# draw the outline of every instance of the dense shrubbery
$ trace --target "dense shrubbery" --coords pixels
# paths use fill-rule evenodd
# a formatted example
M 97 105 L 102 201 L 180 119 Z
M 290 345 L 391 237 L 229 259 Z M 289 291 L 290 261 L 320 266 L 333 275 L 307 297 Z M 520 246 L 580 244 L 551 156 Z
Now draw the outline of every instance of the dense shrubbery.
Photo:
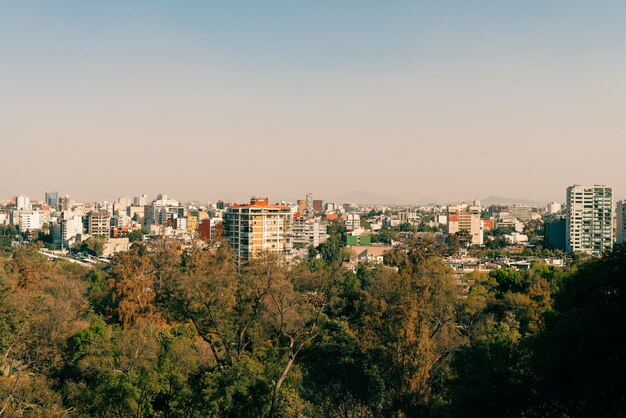
M 626 279 L 626 253 L 622 247 L 602 259 L 587 261 L 566 271 L 537 264 L 529 271 L 499 270 L 487 276 L 476 274 L 468 297 L 460 299 L 455 282 L 433 242 L 425 240 L 407 251 L 397 251 L 388 257 L 396 268 L 361 265 L 355 273 L 341 268 L 341 246 L 330 243 L 321 249 L 322 259 L 310 260 L 288 271 L 270 256 L 238 268 L 232 253 L 224 246 L 211 250 L 193 249 L 180 254 L 165 241 L 150 248 L 136 243 L 129 252 L 116 255 L 108 267 L 89 270 L 68 263 L 47 261 L 32 247 L 4 248 L 0 268 L 0 409 L 7 416 L 177 416 L 274 417 L 529 416 L 611 416 L 624 414 L 624 348 L 621 339 L 625 324 L 624 283 Z

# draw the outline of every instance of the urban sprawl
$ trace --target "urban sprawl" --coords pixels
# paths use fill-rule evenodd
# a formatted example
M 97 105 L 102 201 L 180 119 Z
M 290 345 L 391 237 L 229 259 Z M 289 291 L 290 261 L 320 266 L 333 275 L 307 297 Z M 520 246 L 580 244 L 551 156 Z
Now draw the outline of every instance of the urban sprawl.
M 47 192 L 41 202 L 22 195 L 0 204 L 0 225 L 4 225 L 4 235 L 12 234 L 14 245 L 41 242 L 41 253 L 51 258 L 63 258 L 86 265 L 108 261 L 115 253 L 128 250 L 134 242 L 152 242 L 165 237 L 182 251 L 190 246 L 219 244 L 231 246 L 240 263 L 267 253 L 276 254 L 289 264 L 312 257 L 318 257 L 327 245 L 341 246 L 344 266 L 354 269 L 360 263 L 385 263 L 385 253 L 428 235 L 446 249 L 445 263 L 453 268 L 461 287 L 470 286 L 463 277 L 475 270 L 485 272 L 504 267 L 527 270 L 535 260 L 556 266 L 566 266 L 577 254 L 600 255 L 626 239 L 624 200 L 614 203 L 612 188 L 605 185 L 574 185 L 566 188 L 566 203 L 553 202 L 540 207 L 517 204 L 499 204 L 481 205 L 480 201 L 459 204 L 414 206 L 323 202 L 310 193 L 294 203 L 282 201 L 273 203 L 266 197 L 252 197 L 249 202 L 184 203 L 161 194 L 151 201 L 147 195 L 119 198 L 113 202 L 80 203 L 56 192 Z

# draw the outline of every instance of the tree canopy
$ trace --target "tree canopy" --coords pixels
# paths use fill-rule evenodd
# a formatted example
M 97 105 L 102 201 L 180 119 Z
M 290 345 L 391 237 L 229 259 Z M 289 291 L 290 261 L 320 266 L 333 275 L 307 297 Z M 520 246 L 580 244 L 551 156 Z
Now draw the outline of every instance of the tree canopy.
M 469 293 L 463 294 L 452 272 L 441 262 L 444 249 L 428 237 L 386 254 L 385 265 L 361 264 L 353 271 L 342 267 L 342 231 L 336 230 L 335 241 L 317 249 L 321 256 L 290 267 L 270 255 L 239 265 L 228 246 L 191 247 L 182 252 L 166 239 L 153 244 L 135 243 L 130 251 L 116 254 L 109 264 L 89 269 L 62 260 L 49 261 L 33 246 L 6 247 L 0 261 L 0 413 L 5 416 L 266 417 L 555 416 L 621 416 L 624 412 L 624 347 L 621 336 L 625 323 L 624 283 L 626 276 L 626 250 L 620 246 L 602 258 L 581 260 L 567 269 L 536 263 L 528 270 L 499 269 L 487 274 L 471 273 Z

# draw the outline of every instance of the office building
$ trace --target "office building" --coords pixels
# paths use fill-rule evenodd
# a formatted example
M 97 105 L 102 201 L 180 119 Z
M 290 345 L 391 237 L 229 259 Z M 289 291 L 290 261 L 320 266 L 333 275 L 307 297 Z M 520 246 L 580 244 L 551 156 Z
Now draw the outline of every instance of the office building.
M 59 198 L 58 210 L 61 211 L 68 211 L 72 210 L 72 202 L 69 196 L 65 194 L 65 196 Z
M 481 205 L 472 205 L 462 204 L 460 205 L 448 205 L 447 232 L 449 234 L 455 234 L 461 231 L 467 231 L 471 237 L 471 245 L 483 245 L 483 230 L 481 218 Z
M 520 205 L 511 205 L 508 209 L 509 216 L 518 220 L 522 222 L 529 222 L 532 218 L 532 208 L 528 206 Z
M 291 207 L 284 205 L 271 205 L 268 198 L 252 198 L 249 204 L 234 204 L 225 210 L 223 217 L 223 223 L 224 237 L 228 240 L 240 262 L 249 260 L 258 256 L 265 252 L 278 254 L 286 258 L 290 258 L 292 247 L 291 237 L 293 218 Z
M 613 209 L 612 188 L 604 185 L 575 185 L 567 188 L 566 197 L 566 248 L 568 252 L 573 252 L 591 254 L 601 254 L 613 247 L 613 236 L 612 219 Z
M 57 192 L 46 192 L 45 195 L 45 204 L 49 205 L 52 209 L 58 210 L 59 202 L 59 193 Z

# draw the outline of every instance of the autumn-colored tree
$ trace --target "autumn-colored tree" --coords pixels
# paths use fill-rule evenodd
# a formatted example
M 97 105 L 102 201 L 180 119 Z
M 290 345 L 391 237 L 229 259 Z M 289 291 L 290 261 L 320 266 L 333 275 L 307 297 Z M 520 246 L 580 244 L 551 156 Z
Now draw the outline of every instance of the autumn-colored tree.
M 130 251 L 118 253 L 114 255 L 107 270 L 109 277 L 108 283 L 111 290 L 113 306 L 111 308 L 114 315 L 124 328 L 128 328 L 133 324 L 143 319 L 147 319 L 153 321 L 158 319 L 158 314 L 153 303 L 155 297 L 154 284 L 155 273 L 150 254 L 146 252 L 140 247 L 133 247 Z

